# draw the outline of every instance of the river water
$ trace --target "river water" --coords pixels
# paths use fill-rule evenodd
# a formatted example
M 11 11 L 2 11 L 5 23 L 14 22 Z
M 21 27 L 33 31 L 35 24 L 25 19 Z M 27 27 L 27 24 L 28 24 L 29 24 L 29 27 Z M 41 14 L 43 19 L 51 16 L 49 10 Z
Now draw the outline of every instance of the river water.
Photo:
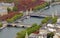
M 15 38 L 16 37 L 16 33 L 24 29 L 22 28 L 17 28 L 11 27 L 7 27 L 1 31 L 0 32 L 0 38 Z M 60 5 L 55 5 L 57 6 L 54 6 L 49 9 L 43 11 L 42 13 L 45 14 L 49 14 L 47 15 L 54 13 L 55 13 L 56 9 L 59 15 L 60 13 Z M 40 24 L 40 23 L 42 19 L 38 18 L 34 18 L 33 17 L 23 20 L 23 22 L 21 23 L 27 24 L 31 24 L 35 23 Z
M 25 30 L 22 28 L 18 28 L 10 27 L 6 27 L 6 28 L 0 31 L 0 38 L 15 38 L 16 37 L 16 33 L 22 30 Z M 36 18 L 32 18 L 34 17 L 26 19 L 21 23 L 27 24 L 31 24 L 36 23 L 40 24 L 40 23 L 42 19 Z
M 21 30 L 23 30 L 23 28 L 18 28 L 10 27 L 6 27 L 6 28 L 0 31 L 0 38 L 15 38 L 16 37 L 16 33 L 20 31 Z
M 52 13 L 56 13 L 56 11 L 59 16 L 60 12 L 60 5 L 54 5 L 56 6 L 52 6 L 48 9 L 43 11 L 42 14 L 52 15 Z

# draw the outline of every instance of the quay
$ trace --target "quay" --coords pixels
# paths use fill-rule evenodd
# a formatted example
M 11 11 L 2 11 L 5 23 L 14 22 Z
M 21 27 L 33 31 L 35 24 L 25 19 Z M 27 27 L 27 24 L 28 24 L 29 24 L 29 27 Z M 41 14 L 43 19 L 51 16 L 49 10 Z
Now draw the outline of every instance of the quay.
M 19 24 L 14 23 L 6 25 L 9 27 L 13 27 L 22 28 L 28 28 L 32 26 L 33 25 L 25 24 Z
M 5 28 L 6 26 L 7 28 L 7 24 L 3 24 L 3 25 L 0 29 L 1 30 Z
M 21 24 L 15 23 L 11 23 L 9 24 L 3 24 L 3 27 L 0 28 L 0 30 L 4 29 L 6 27 L 11 27 L 22 28 L 28 28 L 32 26 L 33 25 L 25 24 Z

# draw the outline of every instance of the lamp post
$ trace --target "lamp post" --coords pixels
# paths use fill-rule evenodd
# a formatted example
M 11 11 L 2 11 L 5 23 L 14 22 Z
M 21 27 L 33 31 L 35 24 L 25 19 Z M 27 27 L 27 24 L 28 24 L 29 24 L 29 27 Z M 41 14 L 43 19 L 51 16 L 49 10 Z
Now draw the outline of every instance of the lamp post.
M 49 0 L 48 3 L 49 3 L 48 8 L 52 7 L 50 6 L 51 2 L 51 1 L 52 0 Z
M 26 31 L 26 35 L 25 38 L 28 38 L 28 33 Z

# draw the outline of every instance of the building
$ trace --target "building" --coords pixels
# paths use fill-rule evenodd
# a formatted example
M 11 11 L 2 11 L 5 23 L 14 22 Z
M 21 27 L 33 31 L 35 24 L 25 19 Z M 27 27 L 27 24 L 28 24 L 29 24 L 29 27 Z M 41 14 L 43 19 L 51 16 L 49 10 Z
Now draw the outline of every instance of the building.
M 53 37 L 54 38 L 60 38 L 60 34 L 56 33 Z
M 37 38 L 38 36 L 38 34 L 35 34 L 33 33 L 29 35 L 29 38 Z
M 56 32 L 55 25 L 53 24 L 47 24 L 47 30 L 50 32 Z
M 1 4 L 0 2 L 0 7 L 4 9 L 8 9 L 6 8 L 8 7 L 12 9 L 14 7 L 14 3 L 6 3 L 2 2 Z
M 3 21 L 13 17 L 14 15 L 19 14 L 21 13 L 15 12 L 9 12 L 11 13 L 1 16 L 0 15 L 0 20 Z
M 0 11 L 0 16 L 2 16 L 8 14 L 6 9 L 3 9 L 1 6 Z
M 33 2 L 30 0 L 20 0 L 19 3 L 18 5 L 17 3 L 17 6 L 19 10 L 19 11 L 23 11 L 30 10 L 30 8 L 34 8 L 34 7 L 42 4 L 46 1 L 42 0 L 34 0 L 34 2 Z
M 7 9 L 8 7 L 12 9 L 14 7 L 14 3 L 2 3 L 4 2 L 0 3 L 0 16 L 2 16 L 8 14 Z
M 47 30 L 43 29 L 40 29 L 39 33 L 38 38 L 47 38 Z

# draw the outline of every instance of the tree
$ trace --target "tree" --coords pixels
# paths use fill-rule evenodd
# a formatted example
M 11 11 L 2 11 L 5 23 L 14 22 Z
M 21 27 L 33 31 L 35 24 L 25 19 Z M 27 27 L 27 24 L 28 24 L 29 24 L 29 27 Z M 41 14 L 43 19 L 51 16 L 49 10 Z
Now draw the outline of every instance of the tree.
M 36 24 L 33 24 L 33 26 L 22 31 L 17 33 L 17 37 L 15 38 L 25 38 L 26 30 L 28 34 L 29 35 L 34 32 L 35 32 L 40 29 L 40 26 Z
M 54 34 L 52 31 L 51 33 L 49 33 L 47 34 L 47 38 L 53 38 Z
M 51 18 L 52 17 L 46 17 L 40 22 L 43 24 L 48 22 Z
M 13 11 L 18 11 L 18 9 L 15 5 L 13 8 Z
M 11 23 L 22 17 L 24 15 L 21 13 L 19 14 L 17 14 L 12 17 L 13 18 L 7 19 L 8 20 L 6 21 Z
M 52 18 L 52 24 L 55 24 L 57 21 L 57 17 L 53 17 L 55 18 Z
M 7 8 L 8 13 L 12 10 L 9 8 Z
M 52 3 L 56 1 L 54 0 L 52 0 Z
M 48 3 L 46 2 L 42 3 L 42 4 L 35 7 L 34 8 L 35 12 L 37 10 L 39 10 L 46 7 L 47 5 L 48 7 Z
M 11 3 L 15 0 L 6 0 L 6 2 Z
M 32 26 L 32 27 L 37 26 L 37 23 L 34 23 Z

